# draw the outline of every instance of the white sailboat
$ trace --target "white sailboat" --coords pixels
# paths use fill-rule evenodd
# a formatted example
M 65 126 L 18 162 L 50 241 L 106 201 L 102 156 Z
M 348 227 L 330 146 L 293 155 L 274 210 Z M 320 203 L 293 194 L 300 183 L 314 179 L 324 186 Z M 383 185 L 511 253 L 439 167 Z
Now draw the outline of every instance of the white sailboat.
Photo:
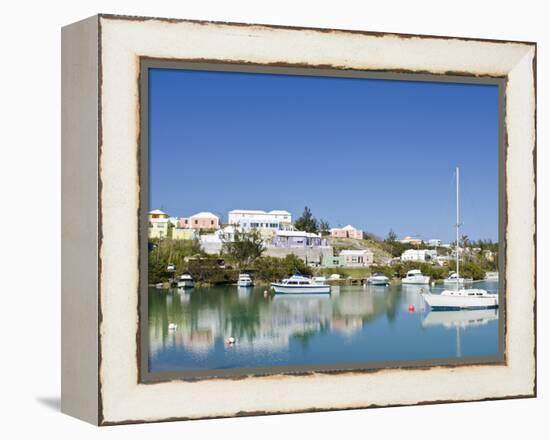
M 460 225 L 459 184 L 460 184 L 459 175 L 459 169 L 457 166 L 456 171 L 456 261 L 456 275 L 454 288 L 446 290 L 439 294 L 427 293 L 423 293 L 422 295 L 427 304 L 433 309 L 444 310 L 471 309 L 498 308 L 498 294 L 490 293 L 483 289 L 471 288 L 461 288 L 459 266 L 459 235 Z

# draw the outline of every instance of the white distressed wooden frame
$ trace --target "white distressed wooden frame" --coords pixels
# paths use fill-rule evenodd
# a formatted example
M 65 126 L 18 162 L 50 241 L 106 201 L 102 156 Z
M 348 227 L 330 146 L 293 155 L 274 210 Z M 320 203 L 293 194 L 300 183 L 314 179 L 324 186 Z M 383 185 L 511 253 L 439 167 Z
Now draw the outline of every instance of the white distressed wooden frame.
M 527 43 L 368 33 L 109 16 L 96 16 L 62 29 L 63 61 L 63 177 L 63 236 L 62 411 L 95 424 L 107 424 L 368 407 L 535 396 L 536 390 L 535 321 L 535 205 L 536 201 L 535 170 L 535 44 Z M 237 380 L 219 379 L 141 384 L 138 380 L 139 360 L 136 336 L 138 329 L 138 220 L 139 196 L 138 155 L 139 123 L 138 79 L 140 57 L 268 64 L 288 64 L 382 71 L 397 71 L 506 77 L 506 256 L 506 364 L 402 369 L 295 376 L 283 374 Z

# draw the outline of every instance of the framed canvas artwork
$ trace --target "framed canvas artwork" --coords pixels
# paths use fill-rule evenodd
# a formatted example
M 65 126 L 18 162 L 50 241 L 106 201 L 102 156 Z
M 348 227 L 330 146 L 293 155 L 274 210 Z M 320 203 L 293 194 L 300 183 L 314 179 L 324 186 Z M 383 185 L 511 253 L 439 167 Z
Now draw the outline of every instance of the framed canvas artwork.
M 99 15 L 62 28 L 62 187 L 63 191 L 62 410 L 68 414 L 99 425 L 529 397 L 536 396 L 535 274 L 536 47 L 534 43 L 104 15 Z

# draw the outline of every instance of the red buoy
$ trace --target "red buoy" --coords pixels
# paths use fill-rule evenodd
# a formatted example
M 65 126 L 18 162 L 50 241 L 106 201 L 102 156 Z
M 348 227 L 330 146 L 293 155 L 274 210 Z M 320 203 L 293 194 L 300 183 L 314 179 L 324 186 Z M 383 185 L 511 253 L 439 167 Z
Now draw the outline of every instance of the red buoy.
M 408 309 L 409 312 L 414 312 L 415 310 L 415 308 L 413 304 L 409 304 Z

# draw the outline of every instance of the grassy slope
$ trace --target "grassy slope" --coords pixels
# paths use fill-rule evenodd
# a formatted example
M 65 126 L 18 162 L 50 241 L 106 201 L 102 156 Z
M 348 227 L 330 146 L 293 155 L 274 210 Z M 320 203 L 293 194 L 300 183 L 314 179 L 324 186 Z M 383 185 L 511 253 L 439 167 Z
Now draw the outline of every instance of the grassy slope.
M 384 248 L 384 244 L 380 242 L 373 240 L 362 240 L 345 238 L 330 238 L 329 240 L 331 244 L 334 248 L 337 255 L 341 250 L 346 249 L 358 250 L 363 249 L 370 249 L 374 254 L 374 259 L 375 263 L 379 263 L 381 259 L 391 258 L 391 255 Z

